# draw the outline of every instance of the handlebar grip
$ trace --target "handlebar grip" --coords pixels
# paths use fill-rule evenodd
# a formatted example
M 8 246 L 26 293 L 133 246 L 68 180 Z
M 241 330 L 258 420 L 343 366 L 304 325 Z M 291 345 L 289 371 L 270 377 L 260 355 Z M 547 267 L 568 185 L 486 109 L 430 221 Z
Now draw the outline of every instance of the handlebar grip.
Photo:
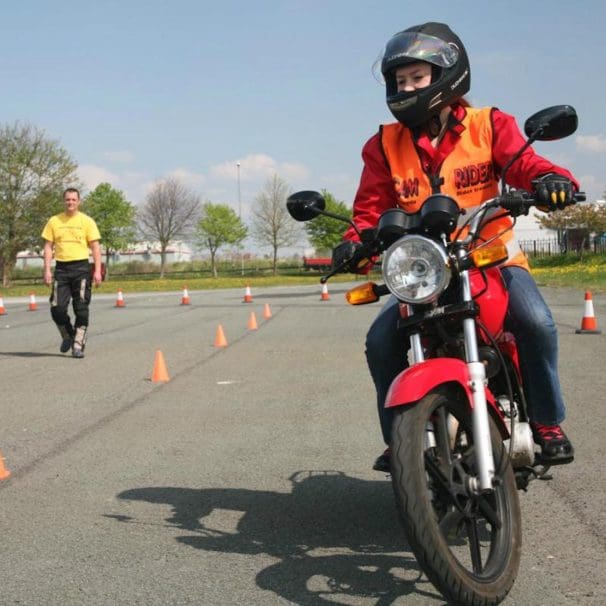
M 576 192 L 573 197 L 575 202 L 575 203 L 580 202 L 585 202 L 586 200 L 586 193 L 584 192 Z
M 509 211 L 515 215 L 522 213 L 526 213 L 528 210 L 535 202 L 534 197 L 531 193 L 523 190 L 513 190 L 500 197 L 499 204 L 502 208 Z

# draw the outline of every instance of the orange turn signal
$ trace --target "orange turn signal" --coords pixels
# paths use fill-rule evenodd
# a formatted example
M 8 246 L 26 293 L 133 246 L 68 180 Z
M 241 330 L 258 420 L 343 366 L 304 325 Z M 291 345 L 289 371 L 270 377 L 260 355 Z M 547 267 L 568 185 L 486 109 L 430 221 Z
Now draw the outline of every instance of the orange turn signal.
M 480 268 L 496 265 L 505 261 L 508 259 L 508 252 L 506 246 L 502 244 L 499 244 L 488 247 L 479 248 L 471 252 L 471 257 L 473 260 L 475 267 Z
M 370 303 L 378 301 L 380 297 L 376 294 L 376 284 L 372 282 L 366 282 L 355 287 L 346 292 L 345 297 L 349 304 L 354 305 L 358 305 Z

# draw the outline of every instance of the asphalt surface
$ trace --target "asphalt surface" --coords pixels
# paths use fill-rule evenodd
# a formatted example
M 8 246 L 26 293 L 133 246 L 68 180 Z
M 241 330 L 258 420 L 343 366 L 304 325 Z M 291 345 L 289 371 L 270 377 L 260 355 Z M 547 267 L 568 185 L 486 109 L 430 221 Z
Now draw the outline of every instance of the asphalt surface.
M 253 303 L 243 303 L 243 290 L 190 292 L 191 306 L 180 305 L 181 294 L 124 295 L 125 308 L 115 308 L 115 296 L 94 296 L 86 357 L 80 361 L 58 352 L 60 338 L 50 319 L 47 301 L 37 301 L 37 311 L 28 311 L 28 298 L 3 300 L 8 314 L 0 316 L 0 452 L 12 477 L 0 482 L 0 605 L 198 604 L 203 605 L 258 604 L 439 605 L 445 602 L 421 573 L 400 531 L 388 478 L 369 468 L 382 447 L 362 339 L 379 306 L 349 307 L 343 299 L 344 285 L 329 286 L 329 301 L 321 301 L 319 286 L 252 290 Z M 561 381 L 570 413 L 564 427 L 576 446 L 576 463 L 554 469 L 552 481 L 536 481 L 521 495 L 524 539 L 522 567 L 506 605 L 605 605 L 606 517 L 604 414 L 606 335 L 577 335 L 584 311 L 583 292 L 545 289 L 560 332 Z M 163 353 L 171 381 L 156 384 L 150 380 L 157 350 Z M 598 327 L 606 329 L 606 296 L 593 296 Z M 223 329 L 227 347 L 214 347 L 219 324 Z M 251 312 L 255 314 L 258 330 L 248 329 Z M 273 315 L 262 317 L 266 303 Z

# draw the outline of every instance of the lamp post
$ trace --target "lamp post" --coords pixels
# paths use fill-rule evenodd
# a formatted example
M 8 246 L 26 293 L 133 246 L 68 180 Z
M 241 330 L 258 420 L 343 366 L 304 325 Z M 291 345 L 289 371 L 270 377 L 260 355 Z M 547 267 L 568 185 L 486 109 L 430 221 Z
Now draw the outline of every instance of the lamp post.
M 240 166 L 241 166 L 240 162 L 237 162 L 236 167 L 237 165 L 237 178 L 238 206 L 238 215 L 241 220 L 241 197 L 240 176 Z
M 236 162 L 237 170 L 237 183 L 238 205 L 238 216 L 240 220 L 242 220 L 241 197 L 240 173 L 240 166 L 241 166 L 240 162 Z M 243 252 L 241 249 L 241 274 L 244 275 L 244 269 Z

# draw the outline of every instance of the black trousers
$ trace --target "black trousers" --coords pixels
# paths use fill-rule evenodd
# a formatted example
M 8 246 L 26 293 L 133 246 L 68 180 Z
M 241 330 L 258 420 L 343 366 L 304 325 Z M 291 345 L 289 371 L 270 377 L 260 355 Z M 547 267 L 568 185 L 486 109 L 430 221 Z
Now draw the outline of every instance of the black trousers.
M 50 299 L 50 307 L 52 319 L 59 326 L 66 326 L 71 333 L 72 326 L 68 312 L 69 303 L 71 299 L 75 317 L 73 328 L 87 327 L 89 323 L 89 306 L 91 298 L 91 279 L 89 262 L 87 258 L 86 260 L 66 262 L 56 262 L 54 277 Z

